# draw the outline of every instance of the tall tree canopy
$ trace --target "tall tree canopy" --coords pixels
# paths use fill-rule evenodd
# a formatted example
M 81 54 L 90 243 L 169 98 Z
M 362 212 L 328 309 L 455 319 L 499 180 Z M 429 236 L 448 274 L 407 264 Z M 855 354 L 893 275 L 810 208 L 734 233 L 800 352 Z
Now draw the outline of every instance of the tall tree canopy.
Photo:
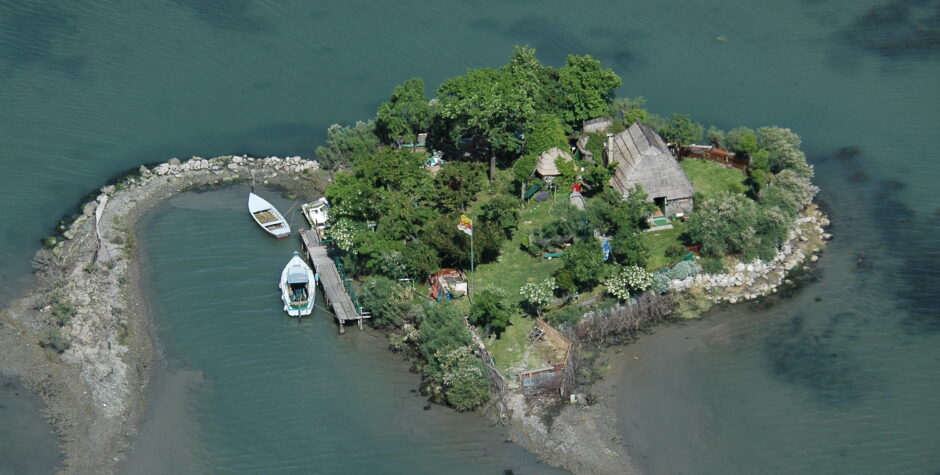
M 535 116 L 534 99 L 528 95 L 525 88 L 518 87 L 512 74 L 490 68 L 468 70 L 465 75 L 446 80 L 436 92 L 439 102 L 439 114 L 447 123 L 452 139 L 457 142 L 464 138 L 483 139 L 490 147 L 490 178 L 495 174 L 495 150 L 507 151 L 516 150 L 521 144 L 520 136 L 527 124 Z
M 419 78 L 412 78 L 394 88 L 390 100 L 382 104 L 377 112 L 376 132 L 387 140 L 392 141 L 400 139 L 406 142 L 413 142 L 417 134 L 427 127 L 430 113 L 429 102 L 425 93 L 425 86 L 423 80 Z
M 569 55 L 565 65 L 558 70 L 560 86 L 565 96 L 565 109 L 562 116 L 570 126 L 577 126 L 580 121 L 606 115 L 609 111 L 609 105 L 614 95 L 614 90 L 622 85 L 621 78 L 610 69 L 602 69 L 599 61 L 594 59 L 589 55 L 580 56 L 574 55 Z

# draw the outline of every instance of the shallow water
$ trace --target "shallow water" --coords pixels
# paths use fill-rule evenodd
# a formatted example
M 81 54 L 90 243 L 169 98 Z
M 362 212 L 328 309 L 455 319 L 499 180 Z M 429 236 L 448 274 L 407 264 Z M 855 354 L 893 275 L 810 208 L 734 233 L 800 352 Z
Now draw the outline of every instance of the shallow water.
M 61 461 L 52 455 L 57 452 L 57 438 L 51 428 L 37 417 L 42 407 L 41 399 L 21 385 L 18 381 L 0 374 L 0 442 L 0 474 L 40 474 L 53 473 Z M 31 454 L 41 455 L 36 461 L 27 457 Z
M 319 309 L 303 322 L 288 318 L 282 310 L 276 283 L 281 270 L 299 244 L 298 239 L 273 240 L 254 224 L 242 208 L 250 188 L 244 185 L 214 191 L 182 194 L 157 207 L 139 228 L 145 275 L 159 338 L 169 365 L 155 381 L 155 404 L 128 460 L 127 473 L 168 473 L 197 467 L 197 471 L 359 473 L 391 472 L 450 473 L 496 473 L 509 469 L 517 473 L 552 471 L 516 445 L 504 442 L 506 436 L 478 414 L 460 414 L 429 403 L 415 391 L 420 381 L 402 356 L 388 352 L 386 339 L 377 332 L 352 328 L 340 336 L 330 316 Z M 256 190 L 283 211 L 294 205 L 273 191 Z M 299 213 L 284 212 L 294 228 L 301 224 Z
M 652 470 L 697 472 L 697 467 L 766 467 L 770 472 L 831 471 L 841 463 L 858 471 L 928 472 L 938 469 L 932 455 L 940 442 L 922 423 L 935 423 L 938 316 L 937 183 L 936 123 L 940 123 L 940 50 L 935 43 L 937 2 L 821 0 L 766 3 L 756 8 L 752 2 L 602 2 L 575 10 L 569 2 L 346 2 L 288 5 L 267 0 L 219 2 L 168 0 L 130 7 L 122 3 L 4 2 L 0 7 L 0 188 L 17 203 L 0 209 L 0 302 L 8 301 L 30 284 L 29 258 L 58 221 L 107 179 L 139 165 L 178 156 L 244 153 L 312 156 L 329 123 L 368 118 L 398 82 L 419 75 L 432 89 L 442 80 L 472 66 L 504 64 L 514 44 L 532 44 L 546 63 L 559 66 L 567 53 L 591 53 L 624 77 L 621 95 L 644 95 L 655 113 L 688 112 L 700 121 L 721 126 L 780 124 L 801 133 L 834 216 L 836 239 L 823 259 L 821 279 L 791 301 L 750 313 L 750 325 L 731 325 L 725 346 L 706 345 L 694 355 L 678 345 L 657 349 L 674 362 L 643 383 L 665 395 L 658 383 L 683 378 L 690 389 L 679 403 L 691 408 L 679 421 L 665 404 L 623 403 L 623 419 L 640 412 L 663 423 L 646 426 L 652 445 L 641 457 Z M 209 394 L 232 399 L 244 389 L 237 380 L 193 382 L 186 371 L 211 372 L 194 355 L 204 350 L 185 333 L 163 343 L 175 359 L 168 370 L 173 391 L 193 391 L 194 407 L 170 405 L 169 414 L 213 413 L 197 403 Z M 405 366 L 385 367 L 389 356 L 364 333 L 350 332 L 336 347 L 376 355 L 348 367 L 347 381 L 368 381 L 370 390 L 393 396 L 416 387 Z M 190 279 L 205 260 L 229 253 L 212 230 L 190 234 L 193 258 L 164 273 Z M 256 419 L 181 417 L 187 435 L 252 431 Z M 313 338 L 337 338 L 323 318 L 321 332 L 303 324 L 285 342 L 298 352 Z M 42 467 L 58 459 L 54 450 L 37 449 L 20 458 L 8 453 L 0 463 Z M 195 445 L 196 457 L 241 464 L 234 442 L 226 450 Z M 336 421 L 363 423 L 361 438 L 385 442 L 399 432 L 371 429 L 361 418 L 336 416 Z M 1 421 L 15 434 L 45 426 L 37 414 Z M 203 211 L 178 209 L 153 220 L 216 217 L 215 201 Z M 257 333 L 272 332 L 278 317 L 252 319 L 236 311 Z M 453 452 L 498 438 L 466 432 L 469 442 L 452 442 Z M 298 375 L 262 359 L 278 384 Z M 716 311 L 707 322 L 739 322 L 734 312 Z M 282 249 L 273 246 L 261 264 L 277 268 Z M 272 422 L 289 420 L 298 408 L 288 403 Z M 431 431 L 420 417 L 409 417 L 415 434 Z M 155 298 L 154 309 L 170 313 L 194 310 L 172 307 Z M 276 311 L 277 301 L 260 299 L 245 304 Z M 751 392 L 774 405 L 746 404 L 742 399 Z M 673 428 L 698 426 L 696 436 L 678 436 Z M 462 417 L 442 421 L 457 428 L 469 423 Z M 415 401 L 419 415 L 446 414 L 439 407 L 425 413 Z M 401 454 L 378 451 L 405 466 Z M 858 253 L 864 253 L 866 268 L 856 269 Z M 859 153 L 836 153 L 842 147 L 858 147 Z M 340 415 L 355 405 L 335 404 Z M 201 338 L 220 330 L 209 324 Z M 327 391 L 341 401 L 347 394 Z M 691 376 L 682 368 L 695 363 Z M 254 347 L 263 356 L 269 347 Z

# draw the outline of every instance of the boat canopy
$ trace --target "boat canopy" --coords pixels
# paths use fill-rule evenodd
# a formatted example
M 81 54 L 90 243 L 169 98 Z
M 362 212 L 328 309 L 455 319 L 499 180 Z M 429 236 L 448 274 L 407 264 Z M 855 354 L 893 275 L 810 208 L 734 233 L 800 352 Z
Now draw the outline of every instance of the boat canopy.
M 301 266 L 292 266 L 288 273 L 288 283 L 308 283 L 308 274 L 305 268 Z

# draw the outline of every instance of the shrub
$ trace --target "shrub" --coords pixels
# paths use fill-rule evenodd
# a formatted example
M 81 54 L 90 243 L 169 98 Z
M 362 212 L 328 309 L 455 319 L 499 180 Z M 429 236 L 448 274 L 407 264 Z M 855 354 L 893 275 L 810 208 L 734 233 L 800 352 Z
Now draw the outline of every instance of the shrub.
M 720 258 L 710 257 L 705 257 L 699 261 L 703 271 L 709 274 L 721 274 L 725 272 L 724 264 Z
M 59 327 L 51 327 L 46 332 L 42 342 L 44 347 L 50 348 L 60 353 L 62 353 L 70 347 L 71 342 L 68 336 L 64 335 Z
M 51 313 L 52 313 L 54 320 L 57 325 L 62 326 L 69 322 L 71 318 L 77 314 L 77 310 L 72 306 L 71 302 L 64 300 L 58 300 L 52 307 Z
M 548 198 L 548 191 L 543 190 L 543 191 L 538 192 L 535 196 L 535 200 L 539 202 L 546 201 Z
M 563 297 L 577 293 L 577 287 L 574 282 L 574 275 L 571 269 L 563 268 L 557 271 L 554 276 L 558 290 L 560 291 Z
M 677 259 L 683 257 L 688 253 L 687 249 L 683 246 L 675 244 L 668 247 L 665 251 L 665 256 L 671 258 Z
M 499 196 L 483 204 L 480 211 L 479 218 L 480 222 L 488 222 L 500 229 L 506 239 L 511 237 L 518 224 L 519 218 L 519 205 L 517 200 L 507 196 Z
M 572 280 L 579 290 L 589 290 L 600 282 L 604 273 L 604 265 L 603 252 L 598 242 L 592 241 L 579 242 L 569 247 L 564 255 L 565 267 L 571 270 L 572 274 Z
M 552 313 L 547 316 L 549 322 L 554 325 L 572 324 L 578 322 L 584 314 L 585 312 L 583 308 L 577 305 L 573 305 L 568 307 L 567 307 L 560 311 Z
M 316 155 L 326 169 L 337 169 L 351 167 L 359 161 L 374 154 L 379 148 L 379 140 L 375 133 L 375 121 L 367 122 L 358 122 L 354 125 L 343 127 L 337 124 L 331 125 L 327 131 L 327 147 L 320 146 L 316 150 Z
M 639 293 L 651 288 L 653 281 L 652 277 L 646 270 L 636 266 L 627 266 L 620 269 L 606 280 L 607 290 L 610 294 L 622 301 L 629 299 L 632 293 Z
M 48 236 L 42 239 L 42 241 L 43 245 L 48 248 L 52 248 L 56 246 L 57 242 L 57 238 L 54 236 Z
M 694 276 L 699 274 L 701 268 L 697 263 L 690 261 L 681 261 L 670 268 L 666 273 L 670 280 L 683 280 L 689 277 Z
M 485 326 L 494 332 L 499 336 L 505 329 L 508 325 L 513 312 L 512 307 L 507 299 L 505 293 L 498 289 L 485 289 L 474 296 L 469 313 L 470 321 L 474 324 L 480 326 Z
M 660 273 L 652 276 L 652 283 L 650 289 L 660 294 L 663 294 L 669 291 L 669 284 L 670 280 L 666 273 Z
M 694 286 L 684 292 L 676 293 L 676 313 L 682 318 L 687 319 L 698 318 L 704 312 L 710 309 L 712 304 L 702 286 Z
M 549 278 L 541 282 L 535 283 L 527 283 L 521 287 L 520 292 L 524 301 L 534 313 L 540 316 L 542 309 L 550 303 L 554 295 L 555 290 L 557 286 L 555 278 Z
M 407 303 L 402 297 L 403 289 L 397 282 L 382 276 L 373 276 L 365 280 L 359 292 L 364 306 L 372 312 L 372 324 L 380 327 L 392 325 L 400 326 L 402 322 L 403 308 Z

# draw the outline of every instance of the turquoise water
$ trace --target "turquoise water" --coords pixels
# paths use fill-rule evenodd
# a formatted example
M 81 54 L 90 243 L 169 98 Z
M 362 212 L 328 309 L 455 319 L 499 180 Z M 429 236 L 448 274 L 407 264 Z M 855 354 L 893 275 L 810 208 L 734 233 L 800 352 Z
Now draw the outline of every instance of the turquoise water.
M 701 121 L 722 126 L 780 124 L 801 133 L 833 215 L 837 237 L 822 261 L 820 280 L 804 292 L 769 309 L 717 311 L 703 324 L 728 327 L 726 345 L 703 345 L 694 352 L 680 344 L 657 348 L 662 360 L 674 361 L 643 382 L 655 395 L 671 394 L 668 381 L 681 380 L 687 389 L 669 405 L 638 396 L 620 401 L 626 439 L 635 440 L 628 421 L 649 413 L 643 436 L 667 443 L 635 444 L 641 461 L 649 471 L 698 473 L 731 467 L 780 473 L 857 471 L 922 473 L 937 470 L 936 451 L 938 330 L 937 179 L 936 126 L 940 121 L 940 49 L 937 45 L 937 2 L 799 1 L 755 5 L 751 2 L 601 2 L 585 7 L 563 2 L 334 2 L 315 5 L 262 1 L 201 2 L 181 0 L 130 6 L 124 3 L 10 2 L 0 4 L 0 187 L 17 204 L 0 208 L 0 301 L 7 301 L 29 284 L 29 261 L 41 238 L 107 179 L 139 165 L 178 156 L 243 153 L 311 156 L 329 124 L 368 117 L 399 81 L 418 75 L 432 86 L 470 66 L 503 64 L 515 43 L 535 45 L 544 62 L 558 66 L 568 52 L 593 54 L 623 76 L 622 95 L 644 95 L 655 113 L 688 112 Z M 220 224 L 224 203 L 211 209 L 166 206 L 150 225 L 175 221 L 187 227 L 187 259 L 176 259 L 154 239 L 146 240 L 150 262 L 176 262 L 172 267 L 147 267 L 164 348 L 171 357 L 161 409 L 189 423 L 169 427 L 151 423 L 152 454 L 186 452 L 157 442 L 167 439 L 193 440 L 194 459 L 253 471 L 265 461 L 300 460 L 285 447 L 309 445 L 325 436 L 307 426 L 289 428 L 280 422 L 313 417 L 298 409 L 309 388 L 291 383 L 328 374 L 324 368 L 273 364 L 279 352 L 269 346 L 240 340 L 247 333 L 283 340 L 279 349 L 299 359 L 314 356 L 344 360 L 343 372 L 329 373 L 329 386 L 313 388 L 336 401 L 323 432 L 348 432 L 341 440 L 374 441 L 367 452 L 355 444 L 319 445 L 328 467 L 372 471 L 386 462 L 402 470 L 412 463 L 429 471 L 508 446 L 478 418 L 450 415 L 438 407 L 423 412 L 421 398 L 367 410 L 345 402 L 349 385 L 380 395 L 407 394 L 417 381 L 368 331 L 338 338 L 323 317 L 295 327 L 279 318 L 276 298 L 258 294 L 222 316 L 183 303 L 213 297 L 170 284 L 200 276 L 198 264 L 218 264 L 229 251 L 275 271 L 291 246 L 256 239 L 242 223 L 230 229 L 234 241 L 221 248 L 209 229 L 196 232 L 201 219 Z M 221 411 L 257 382 L 273 386 L 266 409 L 239 418 Z M 220 288 L 248 290 L 267 288 L 231 268 L 215 267 Z M 515 466 L 534 471 L 527 456 L 507 448 L 480 472 Z M 25 459 L 0 461 L 8 467 L 56 457 L 53 450 L 38 448 Z M 413 436 L 397 446 L 394 413 L 411 424 Z M 448 440 L 427 420 L 469 429 Z M 221 367 L 254 377 L 219 379 Z M 41 425 L 38 415 L 3 424 Z M 842 147 L 858 147 L 859 154 L 837 154 Z M 176 290 L 189 299 L 176 303 Z

